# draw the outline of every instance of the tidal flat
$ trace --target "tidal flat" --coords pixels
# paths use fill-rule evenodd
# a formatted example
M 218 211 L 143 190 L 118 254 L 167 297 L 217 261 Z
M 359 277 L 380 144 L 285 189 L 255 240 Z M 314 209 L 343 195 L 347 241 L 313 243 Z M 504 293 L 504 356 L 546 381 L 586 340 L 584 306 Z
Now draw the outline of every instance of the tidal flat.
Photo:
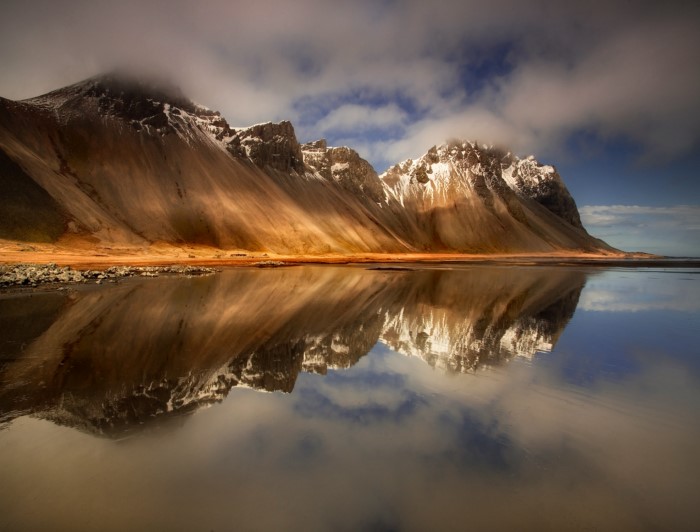
M 0 297 L 0 530 L 421 530 L 508 529 L 693 530 L 700 525 L 694 497 L 700 490 L 699 424 L 700 402 L 700 268 L 422 264 L 376 270 L 369 266 L 299 266 L 273 269 L 233 268 L 202 277 L 125 278 L 114 284 L 82 285 L 66 290 L 8 291 Z

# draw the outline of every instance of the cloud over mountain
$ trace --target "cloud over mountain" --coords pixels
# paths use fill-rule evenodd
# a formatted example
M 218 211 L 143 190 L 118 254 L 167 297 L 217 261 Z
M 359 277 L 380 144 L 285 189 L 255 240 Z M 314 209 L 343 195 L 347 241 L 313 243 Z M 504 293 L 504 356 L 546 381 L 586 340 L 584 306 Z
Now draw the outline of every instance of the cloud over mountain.
M 373 162 L 377 164 L 418 155 L 438 139 L 465 137 L 506 144 L 519 151 L 549 155 L 564 148 L 569 135 L 582 131 L 603 138 L 623 136 L 658 154 L 673 155 L 693 149 L 700 137 L 700 70 L 699 8 L 689 2 L 595 2 L 584 5 L 543 0 L 534 4 L 512 0 L 470 1 L 329 3 L 312 0 L 291 3 L 278 0 L 254 3 L 165 1 L 104 3 L 76 1 L 59 3 L 41 1 L 5 2 L 0 29 L 0 61 L 9 75 L 0 80 L 0 94 L 13 99 L 32 96 L 118 65 L 161 72 L 173 78 L 199 101 L 206 101 L 236 125 L 286 118 L 297 122 L 303 141 L 327 131 L 364 143 L 370 129 L 378 142 Z M 331 129 L 341 123 L 345 131 Z

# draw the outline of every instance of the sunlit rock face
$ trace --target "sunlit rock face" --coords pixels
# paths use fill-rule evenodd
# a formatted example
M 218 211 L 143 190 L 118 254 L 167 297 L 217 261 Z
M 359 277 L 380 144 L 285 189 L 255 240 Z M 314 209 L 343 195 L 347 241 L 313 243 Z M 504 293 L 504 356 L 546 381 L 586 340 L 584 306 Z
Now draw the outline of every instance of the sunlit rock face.
M 267 271 L 237 270 L 202 278 L 131 279 L 113 286 L 9 300 L 0 305 L 0 327 L 13 333 L 5 336 L 0 346 L 0 423 L 29 413 L 96 434 L 121 437 L 148 424 L 171 418 L 223 400 L 235 386 L 265 391 L 291 392 L 300 371 L 323 373 L 351 368 L 379 342 L 400 354 L 418 357 L 447 372 L 467 372 L 504 363 L 516 356 L 532 357 L 537 351 L 549 351 L 572 315 L 585 280 L 581 272 L 561 270 L 490 269 L 406 271 L 374 271 L 351 268 L 304 268 Z
M 300 145 L 291 122 L 269 123 L 233 129 L 219 113 L 188 100 L 176 87 L 114 74 L 100 76 L 19 103 L 0 98 L 0 182 L 12 190 L 12 200 L 0 201 L 0 236 L 27 241 L 82 241 L 93 245 L 145 246 L 152 243 L 201 244 L 216 248 L 312 255 L 325 254 L 436 252 L 492 252 L 613 251 L 609 246 L 587 234 L 581 225 L 576 206 L 554 168 L 460 140 L 429 150 L 422 158 L 397 165 L 380 176 L 357 152 L 347 147 L 330 147 L 322 141 Z
M 390 194 L 403 204 L 410 202 L 448 203 L 456 197 L 455 191 L 461 191 L 463 196 L 477 195 L 488 210 L 495 211 L 498 202 L 512 217 L 524 223 L 526 219 L 522 206 L 513 196 L 513 192 L 519 197 L 533 200 L 573 226 L 583 229 L 575 202 L 553 166 L 540 164 L 533 156 L 522 159 L 491 146 L 481 146 L 474 142 L 454 140 L 440 146 L 434 146 L 424 155 L 415 161 L 407 160 L 392 167 L 380 176 Z

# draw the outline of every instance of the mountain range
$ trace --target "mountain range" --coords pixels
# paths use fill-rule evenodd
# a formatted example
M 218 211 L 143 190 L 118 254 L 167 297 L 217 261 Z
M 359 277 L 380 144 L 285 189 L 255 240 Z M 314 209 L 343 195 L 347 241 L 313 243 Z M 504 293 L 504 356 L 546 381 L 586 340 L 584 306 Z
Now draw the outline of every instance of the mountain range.
M 563 251 L 614 254 L 614 249 L 585 232 L 574 201 L 555 168 L 529 157 L 522 159 L 504 150 L 458 139 L 431 148 L 419 159 L 403 161 L 380 174 L 351 147 L 329 147 L 325 139 L 300 145 L 291 122 L 267 123 L 234 129 L 219 113 L 193 103 L 175 87 L 109 73 L 24 101 L 0 100 L 0 240 L 147 247 L 154 244 L 210 246 L 219 249 L 299 255 L 382 253 L 543 253 Z

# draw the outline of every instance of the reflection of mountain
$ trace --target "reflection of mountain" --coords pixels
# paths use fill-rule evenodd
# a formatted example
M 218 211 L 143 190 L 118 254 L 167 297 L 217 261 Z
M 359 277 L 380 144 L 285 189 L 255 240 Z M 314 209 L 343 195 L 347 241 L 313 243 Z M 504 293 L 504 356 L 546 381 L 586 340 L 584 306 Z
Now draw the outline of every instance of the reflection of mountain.
M 508 268 L 497 270 L 480 270 L 466 274 L 459 272 L 420 272 L 421 283 L 411 284 L 409 289 L 415 292 L 400 303 L 400 307 L 387 314 L 387 320 L 381 336 L 382 341 L 398 352 L 423 358 L 428 364 L 450 371 L 463 372 L 475 369 L 479 366 L 499 364 L 516 356 L 532 357 L 537 351 L 550 351 L 575 309 L 584 281 L 583 276 L 567 271 L 526 271 Z
M 119 436 L 149 420 L 180 414 L 223 399 L 234 386 L 291 392 L 300 370 L 324 373 L 330 368 L 350 368 L 379 341 L 399 352 L 422 357 L 430 364 L 451 371 L 470 371 L 482 364 L 498 364 L 517 355 L 532 356 L 536 350 L 549 350 L 574 311 L 585 277 L 579 271 L 512 268 L 394 272 L 322 267 L 265 271 L 237 270 L 206 278 L 130 280 L 119 285 L 63 294 L 46 294 L 5 300 L 0 308 L 1 329 L 14 331 L 0 346 L 0 421 L 29 413 L 97 433 Z M 20 312 L 25 318 L 20 324 L 15 318 Z

